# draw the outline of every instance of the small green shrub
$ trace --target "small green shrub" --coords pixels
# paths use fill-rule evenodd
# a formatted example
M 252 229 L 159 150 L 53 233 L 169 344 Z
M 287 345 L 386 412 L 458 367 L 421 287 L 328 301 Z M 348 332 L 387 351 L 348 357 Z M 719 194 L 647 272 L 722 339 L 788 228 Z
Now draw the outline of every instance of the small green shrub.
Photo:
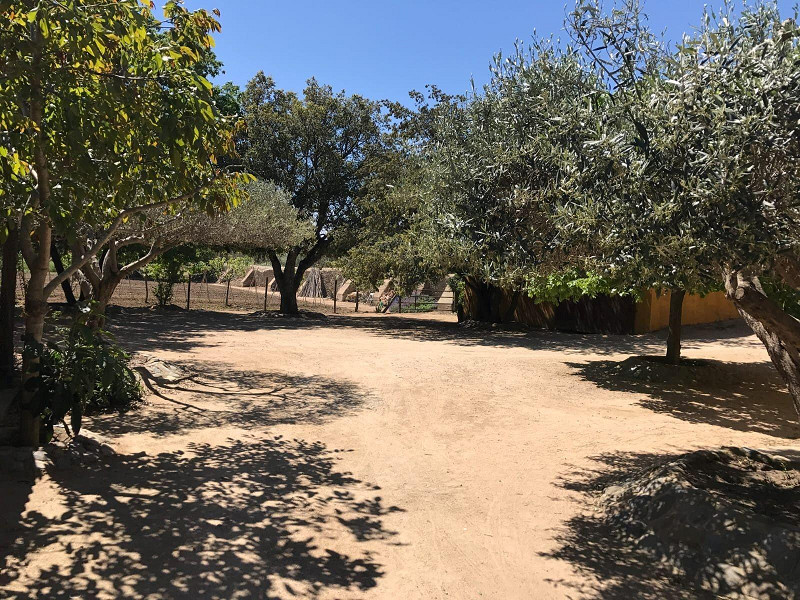
M 156 288 L 154 292 L 158 305 L 162 307 L 171 304 L 174 296 L 174 285 L 180 281 L 184 274 L 184 265 L 182 261 L 166 253 L 147 267 L 148 276 L 157 281 Z
M 113 410 L 124 411 L 142 400 L 143 392 L 138 380 L 129 366 L 130 358 L 123 350 L 114 344 L 112 336 L 105 331 L 93 329 L 86 324 L 91 311 L 87 309 L 77 317 L 71 327 L 56 329 L 56 340 L 45 345 L 28 343 L 28 351 L 34 352 L 40 359 L 40 374 L 36 381 L 28 385 L 38 385 L 32 409 L 42 415 L 42 438 L 45 442 L 52 438 L 54 425 L 65 420 L 69 413 L 73 433 L 77 434 L 80 430 L 83 415 Z

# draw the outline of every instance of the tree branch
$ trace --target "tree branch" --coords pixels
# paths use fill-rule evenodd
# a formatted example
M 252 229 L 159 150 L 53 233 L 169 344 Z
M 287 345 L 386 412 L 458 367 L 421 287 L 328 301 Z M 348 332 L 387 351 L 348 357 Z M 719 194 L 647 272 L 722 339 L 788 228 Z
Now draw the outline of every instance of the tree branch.
M 127 277 L 137 271 L 137 270 L 153 261 L 157 257 L 180 244 L 177 241 L 162 245 L 158 245 L 154 242 L 149 252 L 143 257 L 130 263 L 124 267 L 118 272 L 120 279 Z
M 79 258 L 74 257 L 71 265 L 60 274 L 49 282 L 45 289 L 45 298 L 54 291 L 57 287 L 85 265 L 89 263 L 92 259 L 111 239 L 126 219 L 137 214 L 153 209 L 172 205 L 190 198 L 210 185 L 213 180 L 206 183 L 185 194 L 169 199 L 123 210 L 113 221 L 101 238 L 87 251 Z

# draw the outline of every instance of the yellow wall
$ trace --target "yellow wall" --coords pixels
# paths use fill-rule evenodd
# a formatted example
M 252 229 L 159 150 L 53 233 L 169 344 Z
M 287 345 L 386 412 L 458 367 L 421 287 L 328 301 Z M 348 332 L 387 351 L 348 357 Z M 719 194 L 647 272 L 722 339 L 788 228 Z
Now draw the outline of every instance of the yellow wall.
M 682 324 L 687 325 L 715 322 L 730 319 L 739 318 L 738 312 L 732 303 L 725 296 L 724 292 L 714 292 L 704 296 L 686 294 L 684 299 L 682 315 Z M 659 330 L 668 327 L 669 319 L 670 292 L 665 292 L 658 296 L 655 290 L 649 290 L 641 301 L 636 305 L 635 328 L 636 333 L 642 333 Z

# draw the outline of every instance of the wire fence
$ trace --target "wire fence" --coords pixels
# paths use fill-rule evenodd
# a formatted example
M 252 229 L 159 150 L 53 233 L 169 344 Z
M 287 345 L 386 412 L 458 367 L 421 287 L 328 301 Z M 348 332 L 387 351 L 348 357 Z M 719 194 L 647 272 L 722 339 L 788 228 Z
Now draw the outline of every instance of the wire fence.
M 234 282 L 230 284 L 204 281 L 183 281 L 174 285 L 172 299 L 169 305 L 192 309 L 245 311 L 278 310 L 280 306 L 280 295 L 277 290 L 267 289 L 263 286 L 241 287 Z M 111 306 L 132 307 L 150 307 L 158 304 L 155 292 L 157 282 L 139 278 L 126 278 L 117 287 L 111 301 Z M 334 303 L 332 298 L 306 297 L 298 296 L 298 307 L 304 310 L 326 313 L 334 313 Z M 27 273 L 19 272 L 17 279 L 17 297 L 20 304 L 24 304 L 24 287 L 27 281 Z M 336 304 L 336 313 L 349 313 L 355 311 L 356 302 L 340 300 Z M 368 297 L 359 297 L 359 312 L 374 311 L 375 307 Z M 66 302 L 66 294 L 60 286 L 51 296 L 49 302 L 58 304 Z M 81 296 L 78 284 L 72 281 L 71 288 L 76 299 Z
M 245 311 L 274 310 L 280 309 L 280 293 L 271 287 L 260 286 L 242 287 L 237 281 L 216 283 L 202 280 L 187 280 L 174 284 L 170 305 L 188 309 Z M 333 298 L 298 296 L 298 307 L 303 310 L 327 313 L 346 313 L 375 311 L 389 313 L 403 313 L 426 312 L 437 310 L 452 310 L 451 298 L 439 298 L 423 289 L 410 295 L 401 297 L 392 293 L 381 298 L 369 293 L 359 293 L 357 304 L 352 293 L 335 303 Z M 116 289 L 110 304 L 123 307 L 150 307 L 159 304 L 155 292 L 157 282 L 137 277 L 124 279 Z M 17 296 L 20 304 L 24 304 L 24 291 L 28 276 L 25 272 L 19 272 L 17 279 Z M 49 301 L 56 304 L 67 302 L 65 292 L 60 286 L 51 296 Z M 73 280 L 70 285 L 75 299 L 80 297 L 79 285 Z

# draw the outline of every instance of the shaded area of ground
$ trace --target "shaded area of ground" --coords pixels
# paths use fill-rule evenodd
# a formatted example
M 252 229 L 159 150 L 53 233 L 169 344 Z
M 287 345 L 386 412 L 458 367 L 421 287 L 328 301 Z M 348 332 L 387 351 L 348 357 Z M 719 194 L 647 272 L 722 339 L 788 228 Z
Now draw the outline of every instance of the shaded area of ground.
M 8 560 L 14 543 L 21 530 L 20 517 L 23 513 L 33 487 L 33 477 L 25 477 L 18 473 L 0 473 L 0 574 L 4 573 L 8 565 Z
M 652 351 L 652 347 L 657 338 L 650 336 L 630 336 L 591 334 L 576 334 L 528 329 L 514 325 L 465 327 L 451 320 L 368 314 L 359 316 L 349 315 L 329 315 L 325 318 L 269 318 L 260 313 L 235 313 L 198 310 L 172 310 L 164 327 L 156 330 L 152 327 L 153 309 L 118 308 L 111 312 L 110 325 L 124 327 L 126 347 L 134 349 L 183 351 L 203 345 L 202 334 L 211 332 L 234 331 L 238 332 L 325 329 L 333 327 L 356 330 L 375 335 L 424 342 L 451 342 L 458 345 L 506 348 L 526 348 L 532 350 L 547 350 L 577 355 L 586 353 L 609 354 Z M 740 327 L 720 331 L 722 339 L 728 334 L 734 339 L 742 338 L 743 333 Z
M 92 424 L 93 429 L 107 435 L 141 432 L 157 436 L 223 425 L 240 427 L 245 430 L 261 429 L 281 424 L 321 424 L 333 418 L 345 416 L 362 407 L 368 400 L 367 394 L 353 383 L 321 376 L 303 376 L 277 372 L 240 370 L 230 365 L 199 361 L 182 361 L 174 363 L 188 374 L 179 381 L 172 383 L 154 380 L 141 371 L 145 385 L 158 402 L 148 410 L 129 411 L 122 416 L 110 415 L 96 417 Z
M 322 589 L 365 590 L 374 587 L 384 571 L 372 552 L 366 549 L 350 556 L 331 550 L 326 543 L 335 530 L 356 540 L 391 543 L 395 533 L 384 528 L 382 517 L 401 508 L 385 505 L 376 487 L 337 469 L 339 452 L 322 444 L 278 438 L 255 441 L 232 441 L 224 447 L 190 443 L 186 451 L 119 458 L 97 469 L 52 474 L 67 510 L 57 518 L 34 511 L 27 512 L 17 529 L 17 541 L 12 547 L 11 565 L 0 576 L 0 588 L 6 598 L 87 598 L 110 597 L 207 598 L 270 598 L 278 593 L 313 598 Z M 43 568 L 39 574 L 27 573 L 25 589 L 16 589 L 12 583 L 26 567 L 25 558 L 38 550 L 65 552 L 67 559 Z
M 626 359 L 622 361 L 597 360 L 586 363 L 566 363 L 583 379 L 589 381 L 606 390 L 644 394 L 648 397 L 639 401 L 639 405 L 655 412 L 667 414 L 690 423 L 705 423 L 742 431 L 754 431 L 781 438 L 800 439 L 800 426 L 788 391 L 770 362 L 757 363 L 725 362 L 707 359 L 684 361 L 679 367 L 643 357 Z
M 587 598 L 715 598 L 721 593 L 735 597 L 792 598 L 800 591 L 800 557 L 795 550 L 800 539 L 800 522 L 795 508 L 800 500 L 800 465 L 791 451 L 787 456 L 793 463 L 739 447 L 717 451 L 700 451 L 680 456 L 648 453 L 609 453 L 593 457 L 596 467 L 573 470 L 555 483 L 559 487 L 585 494 L 594 508 L 568 520 L 556 537 L 560 547 L 543 555 L 568 561 L 580 572 L 592 576 L 583 582 L 557 582 Z

